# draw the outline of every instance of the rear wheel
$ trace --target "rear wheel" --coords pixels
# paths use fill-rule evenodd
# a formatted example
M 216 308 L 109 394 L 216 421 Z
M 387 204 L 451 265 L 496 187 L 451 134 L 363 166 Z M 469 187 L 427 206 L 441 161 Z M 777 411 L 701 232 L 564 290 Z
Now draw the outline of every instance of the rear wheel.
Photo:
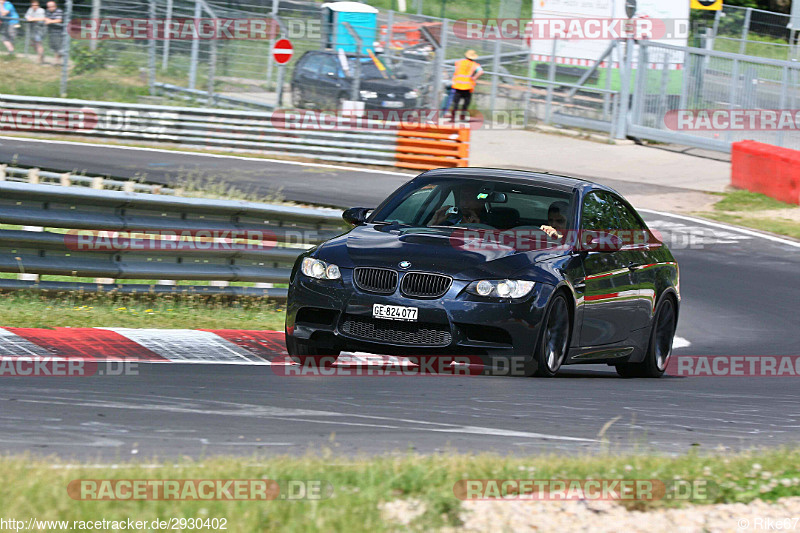
M 672 349 L 673 340 L 676 328 L 675 309 L 673 299 L 668 296 L 660 302 L 653 322 L 648 349 L 644 360 L 639 363 L 624 363 L 616 366 L 617 373 L 624 378 L 636 377 L 657 378 L 664 374 Z
M 559 293 L 554 296 L 547 310 L 542 323 L 542 332 L 534 356 L 537 366 L 534 375 L 541 377 L 554 377 L 567 357 L 569 345 L 569 338 L 571 326 L 570 317 L 567 301 L 564 295 Z
M 288 354 L 300 364 L 305 366 L 309 366 L 313 365 L 314 368 L 331 366 L 341 352 L 338 350 L 319 348 L 312 343 L 307 343 L 299 341 L 293 337 L 286 335 L 285 339 Z

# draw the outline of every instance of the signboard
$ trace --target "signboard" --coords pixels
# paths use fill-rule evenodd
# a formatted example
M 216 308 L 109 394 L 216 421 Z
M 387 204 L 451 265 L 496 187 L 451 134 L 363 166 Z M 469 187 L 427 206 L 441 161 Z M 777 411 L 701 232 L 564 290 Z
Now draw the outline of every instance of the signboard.
M 655 43 L 661 43 L 684 47 L 688 46 L 689 24 L 689 2 L 654 0 L 586 0 L 579 2 L 575 0 L 535 0 L 533 15 L 535 19 L 588 19 L 609 20 L 648 19 L 653 21 L 655 28 L 663 29 L 663 35 L 649 40 Z M 588 67 L 598 60 L 609 47 L 611 40 L 603 39 L 574 38 L 576 39 L 558 39 L 555 44 L 556 62 L 561 65 L 581 67 Z M 666 56 L 669 69 L 681 68 L 684 61 L 683 52 L 662 49 L 652 50 L 647 62 L 662 64 Z M 530 43 L 533 62 L 549 62 L 554 46 L 553 39 L 532 39 Z M 611 59 L 612 66 L 617 69 L 621 58 L 615 53 Z M 634 56 L 634 69 L 638 59 Z
M 287 39 L 279 39 L 275 44 L 272 51 L 273 58 L 277 64 L 282 65 L 286 64 L 291 60 L 293 53 L 293 48 L 291 42 Z

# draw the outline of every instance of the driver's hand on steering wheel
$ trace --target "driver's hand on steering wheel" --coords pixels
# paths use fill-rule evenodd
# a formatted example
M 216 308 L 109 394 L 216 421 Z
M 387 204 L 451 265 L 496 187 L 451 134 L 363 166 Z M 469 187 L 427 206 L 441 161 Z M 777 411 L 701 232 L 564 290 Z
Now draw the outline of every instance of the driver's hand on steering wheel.
M 556 229 L 551 226 L 547 225 L 541 225 L 540 228 L 543 231 L 550 237 L 553 238 L 557 238 L 559 239 L 563 237 Z

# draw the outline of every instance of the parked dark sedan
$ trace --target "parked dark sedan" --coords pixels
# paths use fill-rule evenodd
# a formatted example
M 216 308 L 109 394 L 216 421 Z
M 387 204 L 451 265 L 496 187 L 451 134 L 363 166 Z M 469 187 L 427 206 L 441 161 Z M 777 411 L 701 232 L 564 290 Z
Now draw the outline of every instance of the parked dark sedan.
M 343 350 L 398 355 L 452 354 L 478 356 L 486 365 L 513 364 L 525 375 L 554 376 L 563 364 L 598 363 L 613 365 L 623 377 L 659 377 L 664 373 L 672 348 L 680 301 L 678 265 L 666 245 L 660 242 L 629 203 L 611 188 L 579 179 L 515 170 L 464 168 L 426 171 L 397 190 L 376 209 L 351 208 L 342 215 L 354 228 L 302 254 L 293 268 L 289 290 L 286 323 L 286 341 L 289 354 L 302 357 L 337 355 Z
M 356 70 L 356 62 L 359 62 L 360 79 L 358 100 L 364 102 L 366 109 L 410 109 L 418 107 L 419 93 L 413 86 L 388 70 L 381 72 L 369 56 L 347 55 L 348 73 L 343 69 L 341 61 L 335 52 L 327 51 L 309 51 L 302 56 L 295 67 L 291 82 L 292 105 L 299 108 L 310 106 L 325 109 L 341 109 L 343 100 L 350 100 L 354 74 Z

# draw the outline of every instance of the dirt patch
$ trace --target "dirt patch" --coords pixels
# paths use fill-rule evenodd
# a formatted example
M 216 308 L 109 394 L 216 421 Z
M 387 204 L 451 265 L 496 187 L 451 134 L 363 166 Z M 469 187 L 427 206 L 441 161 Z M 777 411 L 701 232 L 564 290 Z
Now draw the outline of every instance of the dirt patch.
M 684 192 L 678 192 L 662 194 L 631 194 L 626 196 L 629 202 L 637 209 L 648 209 L 657 210 L 675 213 L 687 213 L 713 210 L 713 204 L 720 200 L 719 196 L 702 192 L 694 191 L 686 191 Z
M 630 511 L 617 503 L 605 501 L 594 502 L 586 501 L 546 502 L 542 501 L 467 501 L 462 503 L 460 517 L 464 525 L 442 530 L 454 532 L 500 532 L 533 531 L 542 532 L 589 531 L 600 533 L 615 533 L 619 531 L 648 533 L 691 532 L 729 532 L 770 530 L 767 520 L 771 520 L 774 528 L 777 522 L 781 522 L 781 529 L 800 529 L 800 523 L 794 517 L 800 516 L 800 497 L 790 497 L 771 502 L 755 500 L 747 504 L 742 503 L 686 506 L 682 508 L 659 509 L 648 511 Z M 422 513 L 423 505 L 419 502 L 394 501 L 382 506 L 383 515 L 386 519 L 406 526 Z M 788 527 L 783 523 L 788 517 Z

